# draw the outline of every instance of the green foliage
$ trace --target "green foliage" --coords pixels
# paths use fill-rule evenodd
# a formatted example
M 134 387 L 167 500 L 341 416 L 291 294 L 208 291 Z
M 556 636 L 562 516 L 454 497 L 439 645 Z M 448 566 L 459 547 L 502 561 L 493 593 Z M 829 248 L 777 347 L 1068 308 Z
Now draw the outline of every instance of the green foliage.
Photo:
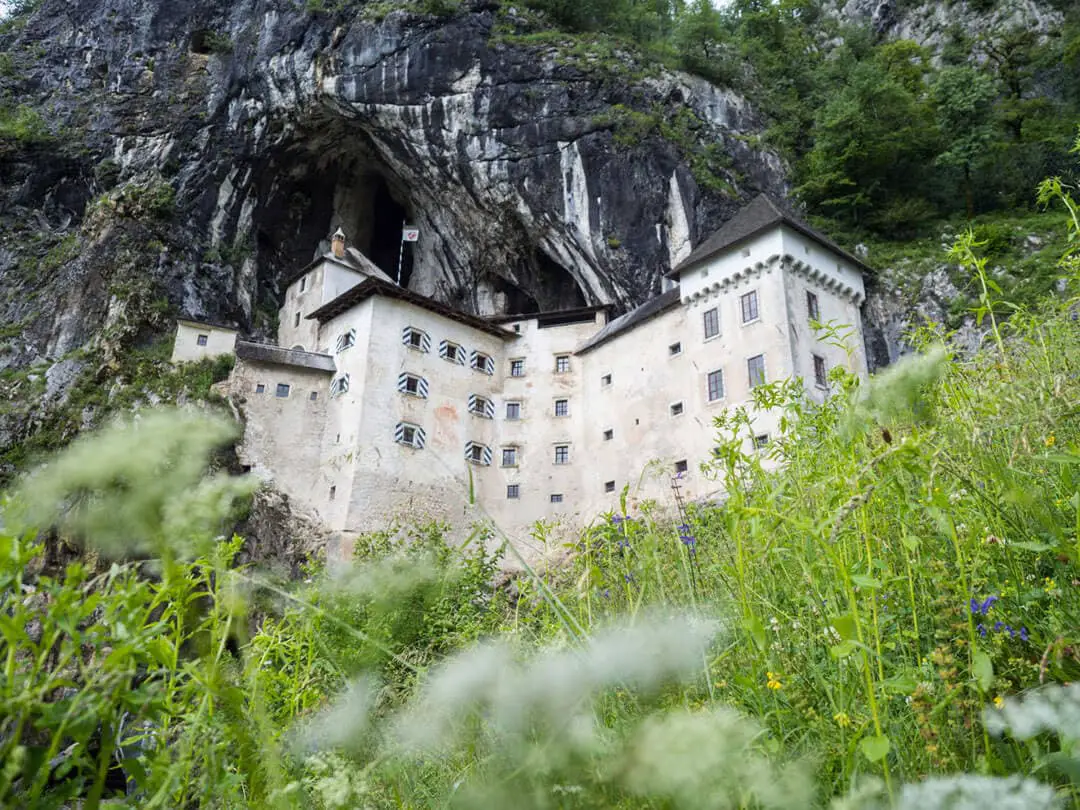
M 0 141 L 21 146 L 29 146 L 47 143 L 53 138 L 48 126 L 40 114 L 29 105 L 22 104 L 13 108 L 6 106 L 0 107 Z

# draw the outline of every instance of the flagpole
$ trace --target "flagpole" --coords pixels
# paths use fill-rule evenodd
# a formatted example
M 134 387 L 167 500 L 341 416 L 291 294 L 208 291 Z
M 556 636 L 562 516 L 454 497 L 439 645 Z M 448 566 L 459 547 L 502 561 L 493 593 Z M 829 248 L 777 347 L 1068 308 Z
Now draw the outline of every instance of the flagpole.
M 403 255 L 405 242 L 404 231 L 407 223 L 407 219 L 403 219 L 399 252 L 399 259 L 397 271 L 397 283 L 399 287 L 401 284 L 401 277 L 403 261 Z

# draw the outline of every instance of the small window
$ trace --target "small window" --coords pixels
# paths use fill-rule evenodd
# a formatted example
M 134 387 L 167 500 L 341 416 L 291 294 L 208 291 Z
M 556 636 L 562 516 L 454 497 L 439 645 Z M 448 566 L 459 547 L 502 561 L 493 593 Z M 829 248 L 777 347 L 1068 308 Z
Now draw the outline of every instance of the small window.
M 523 377 L 525 374 L 525 359 L 512 359 L 510 362 L 510 376 L 515 377 Z
M 339 353 L 355 345 L 356 335 L 355 329 L 350 329 L 338 336 L 335 346 L 335 351 Z
M 554 449 L 554 464 L 567 464 L 569 461 L 569 445 L 557 445 Z
M 754 436 L 754 447 L 757 449 L 765 449 L 769 444 L 770 438 L 769 434 L 760 434 Z
M 671 403 L 669 409 L 671 416 L 681 416 L 684 412 L 684 407 L 682 402 Z
M 518 465 L 517 456 L 517 448 L 511 447 L 502 448 L 502 462 L 501 466 L 506 467 L 514 467 Z
M 818 297 L 814 292 L 807 291 L 806 296 L 808 318 L 812 321 L 820 321 L 820 313 Z
M 398 389 L 401 393 L 421 398 L 427 398 L 428 394 L 428 383 L 424 378 L 417 375 L 406 373 L 402 373 L 398 379 Z
M 557 399 L 554 403 L 554 415 L 557 417 L 563 417 L 568 416 L 568 399 Z
M 674 470 L 676 474 L 683 474 L 687 473 L 688 469 L 688 464 L 687 460 L 677 460 L 674 466 Z
M 749 257 L 751 253 L 751 251 L 749 247 L 744 247 L 741 251 L 741 255 L 744 257 Z
M 506 402 L 505 418 L 508 420 L 519 420 L 521 417 L 521 402 Z
M 418 449 L 423 449 L 425 442 L 425 433 L 419 426 L 407 423 L 398 423 L 395 429 L 395 439 L 398 443 Z
M 329 489 L 329 500 L 331 501 L 335 500 L 336 494 L 336 486 L 331 486 Z
M 265 384 L 261 383 L 257 383 L 255 389 L 255 394 L 261 394 L 265 392 Z
M 554 504 L 563 502 L 563 495 L 560 493 L 554 493 L 550 495 L 550 503 Z
M 462 347 L 447 340 L 440 341 L 439 352 L 440 356 L 449 362 L 464 365 L 466 353 Z
M 204 334 L 199 334 L 197 337 L 197 346 L 207 346 L 208 342 L 208 335 Z
M 669 356 L 676 356 L 682 354 L 682 349 L 681 342 L 676 342 L 668 346 Z
M 519 499 L 520 495 L 520 485 L 516 484 L 507 485 L 507 499 Z
M 707 373 L 707 397 L 710 402 L 718 401 L 724 397 L 723 373 L 721 369 Z
M 823 388 L 828 386 L 826 362 L 824 358 L 818 355 L 813 355 L 813 361 L 815 384 Z
M 340 395 L 348 391 L 350 383 L 350 375 L 347 373 L 333 379 L 330 386 L 330 396 L 332 397 Z
M 290 391 L 290 385 L 288 384 L 279 383 L 276 387 L 276 397 L 283 398 L 288 398 Z
M 608 441 L 612 440 L 614 434 L 613 429 L 607 429 L 603 431 L 603 440 Z
M 519 333 L 520 335 L 521 329 L 521 324 L 514 324 L 513 327 L 515 333 Z
M 751 291 L 741 296 L 740 301 L 742 321 L 745 324 L 758 320 L 759 314 L 758 295 L 756 291 Z
M 615 481 L 607 481 L 604 485 L 604 489 L 605 493 L 611 493 L 615 491 L 616 483 Z
M 707 340 L 716 337 L 719 333 L 719 315 L 718 311 L 715 307 L 708 310 L 703 313 L 703 320 L 704 338 Z
M 316 401 L 318 398 L 318 392 L 316 391 L 312 391 L 309 395 L 309 401 Z
M 612 382 L 612 376 L 610 373 L 602 376 L 601 379 L 601 386 L 606 387 L 611 386 Z
M 422 352 L 426 352 L 430 351 L 430 338 L 427 333 L 422 330 L 409 326 L 403 327 L 402 338 L 402 343 L 411 349 Z
M 294 315 L 294 328 L 299 327 L 301 314 L 298 310 Z
M 306 283 L 307 277 L 305 276 L 300 279 L 300 284 L 299 291 L 303 293 L 306 289 Z
M 465 449 L 465 457 L 468 462 L 483 466 L 489 466 L 492 462 L 492 451 L 485 445 L 474 442 L 467 442 Z
M 757 355 L 748 359 L 748 374 L 750 387 L 753 388 L 766 382 L 764 356 L 762 355 Z
M 489 419 L 495 418 L 495 408 L 493 403 L 489 398 L 474 394 L 470 394 L 468 400 L 468 411 L 474 415 Z
M 471 353 L 470 364 L 473 369 L 489 375 L 494 374 L 494 362 L 491 357 L 481 352 L 474 351 Z
M 555 373 L 568 373 L 570 370 L 570 355 L 560 355 L 555 357 Z

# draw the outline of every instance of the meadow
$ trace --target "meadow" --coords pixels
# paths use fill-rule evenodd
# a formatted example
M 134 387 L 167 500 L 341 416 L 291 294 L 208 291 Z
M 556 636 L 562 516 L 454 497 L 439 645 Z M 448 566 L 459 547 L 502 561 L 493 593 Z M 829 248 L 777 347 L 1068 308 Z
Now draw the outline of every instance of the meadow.
M 753 404 L 717 420 L 714 459 L 703 472 L 724 482 L 724 504 L 688 507 L 672 522 L 658 503 L 599 516 L 556 566 L 507 578 L 498 573 L 514 542 L 486 523 L 463 545 L 450 544 L 444 527 L 418 519 L 360 540 L 351 567 L 324 571 L 316 560 L 301 583 L 233 563 L 244 540 L 221 536 L 256 484 L 215 470 L 214 453 L 236 430 L 209 409 L 144 412 L 134 421 L 82 438 L 6 496 L 0 553 L 0 806 L 17 808 L 600 808 L 939 808 L 1080 806 L 1080 612 L 1080 262 L 1062 259 L 1063 292 L 1027 310 L 1002 301 L 974 237 L 960 238 L 953 255 L 977 284 L 979 316 L 987 326 L 985 348 L 970 357 L 950 353 L 947 334 L 929 326 L 910 338 L 920 351 L 865 383 L 834 370 L 831 399 L 817 405 L 794 380 L 759 387 Z M 783 411 L 782 431 L 763 452 L 742 450 L 755 407 Z M 55 557 L 57 538 L 79 538 L 87 553 L 66 565 Z M 1074 240 L 1080 226 L 1068 189 L 1046 186 L 1046 200 L 1066 203 Z

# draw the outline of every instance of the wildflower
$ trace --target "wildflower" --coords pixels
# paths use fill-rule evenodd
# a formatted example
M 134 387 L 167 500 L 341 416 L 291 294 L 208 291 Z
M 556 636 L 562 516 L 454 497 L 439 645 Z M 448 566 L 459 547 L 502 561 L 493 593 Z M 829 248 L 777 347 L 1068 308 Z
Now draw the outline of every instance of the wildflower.
M 1005 625 L 1002 621 L 997 621 L 993 626 L 994 632 L 1000 632 Z
M 984 543 L 991 545 L 995 545 L 1003 543 L 1002 539 L 992 534 L 987 534 L 984 539 Z
M 985 626 L 981 623 L 977 624 L 977 629 L 981 637 L 985 637 L 987 634 L 987 630 Z
M 677 528 L 680 534 L 690 534 L 690 526 L 687 524 L 680 524 Z
M 684 535 L 680 535 L 680 539 L 683 544 L 687 546 L 688 551 L 693 555 L 696 551 L 696 537 L 692 535 Z
M 1045 447 L 1050 448 L 1054 446 L 1056 442 L 1056 438 L 1052 433 L 1044 439 L 1044 443 Z
M 996 709 L 1001 709 L 1004 704 L 1004 699 L 1000 696 L 995 696 L 993 700 L 993 704 Z
M 767 677 L 767 688 L 771 690 L 777 691 L 783 688 L 782 682 L 779 679 L 779 674 L 769 671 L 766 673 Z
M 949 503 L 954 505 L 964 498 L 967 494 L 966 489 L 962 488 L 952 493 L 948 496 Z
M 1000 600 L 996 595 L 991 595 L 981 602 L 975 597 L 971 598 L 970 603 L 970 609 L 973 614 L 978 615 L 987 615 L 989 611 L 995 602 Z
M 628 540 L 624 538 L 617 541 L 617 548 L 624 550 L 630 550 L 630 544 Z
M 610 521 L 613 525 L 617 525 L 623 522 L 624 518 L 618 514 L 613 514 L 610 519 Z
M 839 712 L 833 715 L 834 720 L 840 728 L 847 728 L 851 726 L 852 722 L 850 717 L 845 712 Z
M 1052 596 L 1058 595 L 1059 593 L 1055 580 L 1049 576 L 1044 579 L 1044 585 L 1043 589 L 1046 594 Z

